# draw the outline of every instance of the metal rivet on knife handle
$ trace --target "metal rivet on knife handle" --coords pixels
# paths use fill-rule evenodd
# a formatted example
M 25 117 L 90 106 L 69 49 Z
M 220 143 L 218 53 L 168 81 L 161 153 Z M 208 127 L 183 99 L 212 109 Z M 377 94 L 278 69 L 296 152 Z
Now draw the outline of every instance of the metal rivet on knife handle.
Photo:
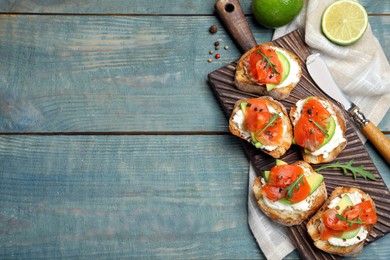
M 368 121 L 365 116 L 354 103 L 352 107 L 348 112 L 351 116 L 352 116 L 354 121 L 358 124 L 360 128 L 364 127 L 365 125 L 369 123 L 369 119 Z

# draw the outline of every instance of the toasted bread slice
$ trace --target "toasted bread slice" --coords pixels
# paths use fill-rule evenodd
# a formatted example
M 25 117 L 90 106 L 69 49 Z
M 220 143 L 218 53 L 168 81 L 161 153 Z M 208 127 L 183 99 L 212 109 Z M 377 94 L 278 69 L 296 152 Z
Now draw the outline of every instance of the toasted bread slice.
M 302 75 L 302 70 L 301 68 L 302 64 L 300 60 L 296 55 L 291 52 L 276 46 L 271 43 L 265 43 L 256 46 L 248 51 L 242 56 L 238 62 L 236 67 L 235 80 L 235 86 L 240 90 L 248 93 L 252 93 L 262 95 L 267 95 L 272 97 L 278 100 L 282 100 L 287 98 L 290 94 L 293 89 L 298 83 Z M 253 80 L 247 73 L 249 64 L 249 60 L 251 53 L 258 50 L 260 46 L 270 46 L 285 55 L 288 60 L 290 64 L 290 73 L 283 83 L 280 84 L 284 87 L 276 87 L 268 92 L 265 84 L 260 84 Z
M 355 256 L 363 251 L 363 248 L 365 241 L 364 239 L 356 244 L 348 246 L 335 246 L 331 244 L 327 241 L 321 240 L 320 233 L 320 226 L 322 223 L 322 215 L 328 208 L 332 200 L 337 197 L 341 197 L 343 194 L 357 192 L 361 194 L 363 200 L 371 200 L 373 205 L 374 210 L 376 214 L 375 204 L 370 196 L 361 190 L 356 188 L 350 187 L 337 187 L 331 194 L 328 199 L 323 205 L 319 211 L 309 220 L 306 226 L 308 233 L 314 242 L 314 245 L 321 250 L 331 254 L 334 254 L 342 256 Z M 372 229 L 374 225 L 367 225 L 361 227 L 367 230 L 369 234 Z
M 312 98 L 322 101 L 327 106 L 327 110 L 335 117 L 336 122 L 339 127 L 336 126 L 336 130 L 340 132 L 332 137 L 337 139 L 338 144 L 332 145 L 335 143 L 329 144 L 328 142 L 328 147 L 324 147 L 319 151 L 326 151 L 323 153 L 315 153 L 317 152 L 309 153 L 305 152 L 305 148 L 301 148 L 302 155 L 304 160 L 305 161 L 311 164 L 318 164 L 333 161 L 346 146 L 347 145 L 346 132 L 346 121 L 343 113 L 341 109 L 330 101 L 326 99 L 317 96 L 307 97 Z M 299 100 L 290 110 L 290 119 L 294 128 L 296 122 L 300 116 L 301 112 L 296 110 L 301 109 L 297 107 L 297 103 L 304 100 Z M 332 148 L 327 149 L 329 146 Z
M 260 208 L 264 213 L 274 221 L 287 226 L 298 225 L 311 216 L 318 210 L 327 198 L 327 192 L 324 180 L 317 189 L 304 201 L 298 203 L 294 206 L 290 206 L 286 204 L 283 208 L 278 207 L 277 204 L 273 204 L 273 202 L 269 200 L 262 194 L 261 189 L 262 186 L 265 182 L 262 177 L 259 177 L 254 180 L 253 187 L 254 194 Z M 300 166 L 305 169 L 305 175 L 306 177 L 313 174 L 317 174 L 309 164 L 303 161 L 298 161 L 292 164 Z M 308 204 L 307 208 L 302 206 L 304 202 L 307 206 Z M 280 204 L 282 202 L 276 202 Z M 300 204 L 300 208 L 297 204 Z
M 257 98 L 264 100 L 268 107 L 272 107 L 275 111 L 281 115 L 282 123 L 285 127 L 283 137 L 283 141 L 279 146 L 270 148 L 271 147 L 264 147 L 258 148 L 263 152 L 275 158 L 280 158 L 290 147 L 292 143 L 292 127 L 288 115 L 286 108 L 279 102 L 275 100 L 272 97 L 265 96 Z M 254 144 L 250 133 L 245 131 L 240 124 L 237 123 L 235 119 L 236 114 L 241 110 L 240 104 L 248 100 L 238 100 L 235 104 L 231 115 L 229 121 L 229 126 L 230 132 L 234 135 L 239 137 L 253 144 Z

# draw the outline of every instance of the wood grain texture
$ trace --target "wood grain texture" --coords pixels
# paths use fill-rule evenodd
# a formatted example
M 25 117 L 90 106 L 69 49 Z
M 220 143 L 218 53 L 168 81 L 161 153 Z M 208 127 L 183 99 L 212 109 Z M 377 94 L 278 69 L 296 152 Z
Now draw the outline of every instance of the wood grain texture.
M 170 131 L 227 131 L 223 115 L 215 112 L 218 108 L 206 83 L 206 74 L 239 58 L 241 54 L 219 23 L 217 17 L 127 17 L 53 16 L 20 16 L 0 15 L 0 54 L 2 58 L 0 65 L 0 132 L 92 132 L 119 131 L 123 132 Z M 273 31 L 258 27 L 252 19 L 248 19 L 250 26 L 254 32 L 257 42 L 269 41 Z M 207 59 L 211 57 L 209 50 L 214 48 L 213 43 L 220 38 L 221 46 L 228 45 L 230 50 L 221 50 L 221 59 L 208 63 Z M 381 35 L 380 41 L 385 51 L 390 55 L 390 30 L 381 29 L 373 32 Z M 371 17 L 378 28 L 385 28 L 390 22 L 390 17 Z M 221 27 L 219 35 L 211 35 L 208 31 L 209 25 L 215 23 Z M 177 117 L 181 118 L 182 124 L 177 124 Z
M 108 1 L 94 0 L 85 0 L 81 1 L 75 0 L 32 0 L 28 1 L 8 0 L 0 0 L 0 12 L 41 13 L 60 13 L 83 14 L 143 14 L 147 15 L 152 14 L 177 14 L 186 15 L 190 14 L 195 15 L 208 15 L 213 13 L 213 7 L 216 0 L 194 0 L 190 1 L 178 0 L 170 0 L 168 5 L 167 1 L 159 0 L 151 0 L 147 1 L 139 0 L 112 0 Z M 360 0 L 370 14 L 390 14 L 390 4 L 386 1 Z M 245 14 L 252 14 L 251 7 L 253 0 L 240 0 L 242 7 Z
M 0 176 L 0 258 L 89 258 L 104 259 L 136 257 L 142 258 L 185 259 L 211 258 L 216 259 L 264 259 L 247 225 L 247 187 L 248 161 L 242 150 L 241 142 L 233 136 L 133 136 L 93 136 L 0 136 L 0 163 L 3 167 Z M 358 259 L 366 259 L 371 256 L 377 259 L 385 259 L 390 253 L 389 236 L 370 244 Z M 297 253 L 293 252 L 285 259 L 298 259 Z
M 242 56 L 214 14 L 214 0 L 174 0 L 170 1 L 118 0 L 0 0 L 0 161 L 0 259 L 68 258 L 77 259 L 265 259 L 247 225 L 247 187 L 248 161 L 242 150 L 242 142 L 227 133 L 227 121 L 206 82 L 207 73 L 227 65 Z M 390 61 L 390 6 L 387 1 L 362 0 L 370 15 L 370 24 Z M 390 254 L 390 235 L 370 244 L 357 259 L 387 259 Z M 271 40 L 272 31 L 261 27 L 254 21 L 251 9 L 251 0 L 240 0 L 241 4 L 257 41 L 262 42 Z M 368 142 L 366 146 L 379 172 L 390 173 L 390 167 Z M 230 50 L 221 52 L 221 59 L 208 63 L 209 51 L 217 39 Z M 390 130 L 389 112 L 381 124 L 381 129 Z M 219 27 L 219 33 L 212 35 L 207 31 L 213 23 Z M 285 259 L 300 259 L 296 249 Z M 390 174 L 382 176 L 390 186 Z
M 346 135 L 348 144 L 344 150 L 338 155 L 337 160 L 341 162 L 347 162 L 354 159 L 355 165 L 364 165 L 365 169 L 375 174 L 377 181 L 365 180 L 361 178 L 356 180 L 349 176 L 341 174 L 339 170 L 325 170 L 320 172 L 324 175 L 329 195 L 337 186 L 353 186 L 361 189 L 370 194 L 377 205 L 378 223 L 374 227 L 372 233 L 366 238 L 366 245 L 390 233 L 390 221 L 388 217 L 390 214 L 389 208 L 390 204 L 390 192 L 360 140 L 354 127 L 345 111 L 345 118 L 347 118 L 347 126 Z M 234 78 L 236 61 L 226 66 L 209 74 L 209 83 L 215 94 L 217 99 L 224 111 L 228 119 L 231 115 L 232 109 L 237 100 L 250 98 L 256 96 L 255 95 L 242 92 L 234 86 Z M 334 256 L 323 252 L 317 249 L 311 242 L 312 242 L 306 231 L 306 221 L 302 225 L 289 227 L 294 242 L 302 257 L 309 259 L 334 259 Z M 311 95 L 329 98 L 317 87 L 308 74 L 306 66 L 302 66 L 302 77 L 298 85 L 292 91 L 289 97 L 281 102 L 288 110 L 299 100 Z M 274 41 L 274 44 L 295 53 L 300 59 L 303 64 L 312 51 L 309 48 L 305 43 L 302 35 L 299 31 L 295 31 Z M 245 141 L 243 141 L 244 150 L 249 157 L 256 172 L 260 176 L 264 170 L 268 170 L 274 165 L 275 159 L 258 150 L 252 145 Z M 298 160 L 302 160 L 301 153 L 297 146 L 293 146 L 280 158 L 288 163 L 292 163 Z
M 219 109 L 215 103 L 206 82 L 207 73 L 237 58 L 239 54 L 226 32 L 212 36 L 208 31 L 210 24 L 219 23 L 215 17 L 126 17 L 14 16 L 2 15 L 0 26 L 0 53 L 2 60 L 0 71 L 1 92 L 0 97 L 0 132 L 46 132 L 161 131 L 226 131 L 226 126 L 222 115 L 214 112 Z M 222 43 L 221 58 L 211 63 L 206 62 L 211 56 L 209 51 L 218 39 Z M 259 29 L 255 35 L 261 41 L 268 40 L 271 36 L 271 30 Z M 228 45 L 230 50 L 224 50 L 223 45 Z M 177 117 L 181 117 L 181 123 L 177 124 Z
M 3 167 L 0 176 L 0 258 L 73 257 L 122 257 L 201 258 L 206 255 L 212 258 L 261 258 L 262 255 L 247 226 L 246 205 L 248 162 L 237 140 L 230 136 L 164 136 L 160 137 L 142 136 L 18 136 L 0 137 L 0 156 Z

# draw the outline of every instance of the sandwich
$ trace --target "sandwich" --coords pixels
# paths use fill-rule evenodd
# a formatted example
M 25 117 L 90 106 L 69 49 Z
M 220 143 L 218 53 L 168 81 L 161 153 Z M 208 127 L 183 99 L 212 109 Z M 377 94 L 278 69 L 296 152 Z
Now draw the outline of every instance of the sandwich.
M 253 184 L 253 191 L 258 204 L 263 213 L 274 221 L 283 225 L 290 226 L 300 224 L 314 214 L 321 206 L 327 198 L 327 192 L 323 175 L 316 173 L 309 164 L 303 161 L 298 161 L 292 164 L 288 164 L 281 160 L 277 159 L 275 166 L 268 171 L 264 171 L 263 176 L 256 178 Z
M 274 158 L 280 158 L 290 147 L 292 143 L 292 127 L 285 107 L 279 102 L 268 96 L 262 96 L 264 97 L 253 98 L 236 101 L 231 115 L 229 119 L 229 129 L 232 134 L 253 144 L 255 147 Z
M 345 131 L 346 133 L 346 123 L 343 112 L 329 100 L 315 96 L 311 96 L 300 100 L 290 109 L 290 117 L 293 127 L 293 143 L 301 147 L 302 156 L 305 161 L 311 164 L 316 164 L 329 162 L 335 159 L 342 150 L 346 147 L 347 141 Z
M 325 252 L 342 256 L 355 256 L 363 251 L 363 247 L 366 239 L 373 227 L 377 221 L 376 209 L 375 204 L 371 197 L 360 189 L 348 187 L 337 187 L 331 194 L 329 198 L 315 215 L 311 218 L 307 224 L 307 230 L 316 247 Z
M 255 46 L 244 54 L 237 63 L 235 75 L 235 86 L 240 90 L 244 92 L 270 96 L 278 100 L 282 100 L 288 97 L 293 89 L 298 83 L 302 75 L 301 62 L 296 55 L 282 48 L 274 46 L 272 43 L 266 43 Z

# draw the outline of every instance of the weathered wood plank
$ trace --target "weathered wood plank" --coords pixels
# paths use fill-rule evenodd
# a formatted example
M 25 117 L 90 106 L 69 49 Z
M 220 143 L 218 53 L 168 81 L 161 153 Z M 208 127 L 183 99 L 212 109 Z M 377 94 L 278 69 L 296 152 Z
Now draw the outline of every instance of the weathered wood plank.
M 220 29 L 221 33 L 212 36 L 208 31 L 209 26 L 214 23 L 219 24 L 215 17 L 134 17 L 14 16 L 2 15 L 0 26 L 0 55 L 2 59 L 0 66 L 1 98 L 0 131 L 20 132 L 29 131 L 33 132 L 128 131 L 226 131 L 226 123 L 206 81 L 208 72 L 223 66 L 240 57 L 240 54 L 227 34 Z M 221 39 L 221 59 L 208 63 L 210 57 L 209 50 L 214 49 L 214 41 Z M 254 33 L 259 41 L 266 41 L 271 38 L 272 30 L 259 29 Z M 224 50 L 224 44 L 229 46 L 229 50 Z
M 159 257 L 200 258 L 207 255 L 213 258 L 261 258 L 261 253 L 252 237 L 246 221 L 246 205 L 248 161 L 241 149 L 239 141 L 231 136 L 129 136 L 8 136 L 0 138 L 0 154 L 2 169 L 0 176 L 0 245 L 0 258 L 71 257 Z
M 166 131 L 227 131 L 227 125 L 224 117 L 206 82 L 207 74 L 239 58 L 241 54 L 215 17 L 160 17 L 50 16 L 20 16 L 0 15 L 0 55 L 2 59 L 0 66 L 0 132 L 97 132 L 118 131 L 123 132 Z M 390 56 L 390 31 L 385 28 L 390 28 L 390 16 L 386 17 L 370 17 L 374 30 L 388 56 Z M 258 42 L 270 41 L 273 31 L 258 27 L 252 18 L 248 19 Z M 206 59 L 213 57 L 208 53 L 217 39 L 221 41 L 221 59 L 208 63 Z M 220 33 L 212 36 L 208 31 L 209 26 L 214 23 L 220 26 Z M 222 49 L 225 44 L 229 46 L 228 50 Z
M 28 1 L 6 0 L 0 0 L 0 12 L 42 13 L 54 13 L 91 14 L 163 14 L 200 15 L 198 14 L 207 15 L 212 14 L 214 9 L 215 0 L 194 0 L 190 1 L 178 0 L 170 0 L 169 2 L 162 0 L 148 0 L 150 1 L 136 0 L 129 1 L 125 0 L 112 0 L 108 1 L 90 0 L 77 1 L 67 0 L 32 0 Z M 360 1 L 366 8 L 368 13 L 373 14 L 390 14 L 390 4 L 386 1 L 362 0 Z M 253 0 L 240 0 L 244 14 L 252 14 L 251 7 Z
M 205 136 L 88 136 L 0 136 L 0 157 L 2 168 L 0 176 L 0 259 L 34 257 L 54 258 L 61 257 L 88 258 L 92 257 L 107 258 L 127 257 L 180 258 L 202 258 L 259 259 L 263 257 L 247 225 L 247 211 L 248 163 L 238 139 L 229 135 Z M 361 258 L 372 256 L 384 259 L 390 252 L 390 248 L 386 246 L 390 240 L 388 236 L 367 247 Z M 289 258 L 298 258 L 295 251 Z

